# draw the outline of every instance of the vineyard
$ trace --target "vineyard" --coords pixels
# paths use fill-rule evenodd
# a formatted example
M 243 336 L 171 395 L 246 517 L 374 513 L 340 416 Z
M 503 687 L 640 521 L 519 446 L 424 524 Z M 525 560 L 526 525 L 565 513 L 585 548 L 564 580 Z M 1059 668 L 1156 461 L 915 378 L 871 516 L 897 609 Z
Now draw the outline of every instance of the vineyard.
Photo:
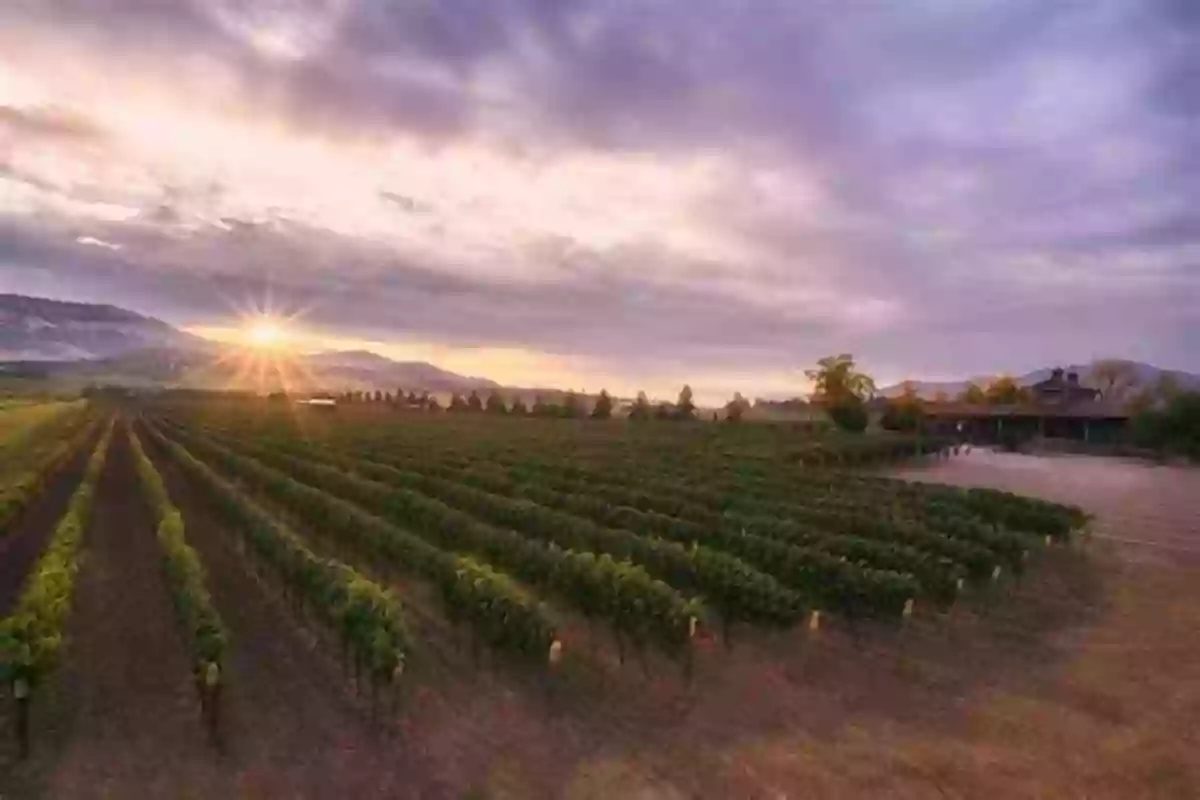
M 1037 567 L 1047 549 L 1061 549 L 1089 520 L 1080 509 L 1003 492 L 897 480 L 877 468 L 902 461 L 955 458 L 953 443 L 892 436 L 813 435 L 765 425 L 512 419 L 370 413 L 331 415 L 269 403 L 176 401 L 118 407 L 53 404 L 0 409 L 0 703 L 6 729 L 0 764 L 39 763 L 42 778 L 78 758 L 80 748 L 54 734 L 56 715 L 76 716 L 75 739 L 116 739 L 141 727 L 175 726 L 155 742 L 161 747 L 233 749 L 368 720 L 375 736 L 397 736 L 423 687 L 484 673 L 543 691 L 566 708 L 582 676 L 613 673 L 684 695 L 704 690 L 698 669 L 774 636 L 819 643 L 827 636 L 903 637 L 908 627 L 945 618 L 965 602 L 1004 604 L 1005 587 Z M 370 772 L 380 746 L 374 741 L 355 750 L 358 768 Z M 138 653 L 165 647 L 175 654 L 148 665 Z M 88 729 L 91 708 L 107 708 L 104 726 Z M 305 781 L 335 781 L 315 764 Z M 383 751 L 391 775 L 405 762 Z M 328 742 L 287 745 L 325 752 Z M 160 694 L 170 714 L 149 708 Z

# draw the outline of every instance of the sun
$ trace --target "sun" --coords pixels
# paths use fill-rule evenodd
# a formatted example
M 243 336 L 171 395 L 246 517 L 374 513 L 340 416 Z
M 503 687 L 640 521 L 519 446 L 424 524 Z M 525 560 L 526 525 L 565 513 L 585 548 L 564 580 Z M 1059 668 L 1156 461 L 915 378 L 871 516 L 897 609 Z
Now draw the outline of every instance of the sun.
M 280 346 L 285 338 L 284 330 L 277 321 L 269 318 L 260 318 L 248 322 L 244 329 L 244 335 L 247 342 L 252 345 L 259 348 L 274 348 Z

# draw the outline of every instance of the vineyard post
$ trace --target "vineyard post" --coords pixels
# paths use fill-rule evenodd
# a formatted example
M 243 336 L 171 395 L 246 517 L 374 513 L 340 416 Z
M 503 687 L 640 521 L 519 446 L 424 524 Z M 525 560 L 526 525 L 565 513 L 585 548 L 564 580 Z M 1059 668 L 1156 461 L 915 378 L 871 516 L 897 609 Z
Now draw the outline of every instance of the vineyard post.
M 15 721 L 16 725 L 16 736 L 18 740 L 19 756 L 22 759 L 28 758 L 30 749 L 29 736 L 29 689 L 28 684 L 25 680 L 18 678 L 14 683 L 14 695 L 16 699 L 17 712 Z

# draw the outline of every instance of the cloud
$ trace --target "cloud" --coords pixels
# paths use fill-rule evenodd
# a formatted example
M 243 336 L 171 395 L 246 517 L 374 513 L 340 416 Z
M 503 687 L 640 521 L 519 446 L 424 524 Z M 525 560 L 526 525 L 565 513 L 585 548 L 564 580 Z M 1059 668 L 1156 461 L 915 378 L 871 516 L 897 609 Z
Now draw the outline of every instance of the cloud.
M 76 243 L 86 246 L 92 246 L 112 250 L 121 250 L 121 245 L 111 243 L 89 236 L 81 236 L 76 238 Z
M 823 354 L 852 349 L 884 376 L 1013 370 L 1097 355 L 1131 355 L 1199 370 L 1200 200 L 1200 18 L 1187 0 L 868 4 L 655 0 L 499 0 L 466 4 L 332 0 L 142 3 L 47 0 L 0 11 L 0 131 L 8 151 L 0 169 L 0 216 L 9 231 L 5 269 L 38 270 L 65 285 L 90 285 L 107 300 L 137 299 L 177 320 L 216 324 L 232 303 L 267 291 L 332 334 L 442 342 L 450 348 L 507 347 L 580 362 L 605 375 L 674 375 L 687 368 L 744 389 L 747 374 L 770 382 Z M 120 252 L 78 242 L 120 242 Z

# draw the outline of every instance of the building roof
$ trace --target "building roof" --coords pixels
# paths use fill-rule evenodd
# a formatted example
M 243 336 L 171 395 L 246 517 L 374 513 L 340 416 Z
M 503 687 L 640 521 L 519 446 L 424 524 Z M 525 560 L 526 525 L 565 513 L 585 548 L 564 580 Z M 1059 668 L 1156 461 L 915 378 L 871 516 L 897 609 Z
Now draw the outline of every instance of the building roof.
M 924 407 L 926 415 L 932 417 L 1026 417 L 1033 418 L 1042 417 L 1088 419 L 1107 419 L 1112 420 L 1127 419 L 1131 416 L 1128 410 L 1118 404 L 1100 401 L 1063 405 L 1049 405 L 1027 404 L 999 405 L 971 404 L 958 402 L 942 403 L 926 403 Z

